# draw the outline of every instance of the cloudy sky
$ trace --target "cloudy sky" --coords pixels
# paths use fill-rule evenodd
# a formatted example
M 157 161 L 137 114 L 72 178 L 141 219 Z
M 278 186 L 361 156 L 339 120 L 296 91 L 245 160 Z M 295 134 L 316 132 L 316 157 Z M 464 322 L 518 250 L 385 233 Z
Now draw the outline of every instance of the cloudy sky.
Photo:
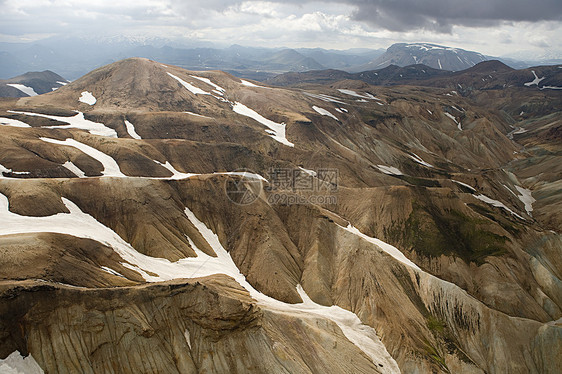
M 431 42 L 478 51 L 490 55 L 503 55 L 519 51 L 528 51 L 538 54 L 550 53 L 562 59 L 562 0 L 324 0 L 320 1 L 298 0 L 273 1 L 197 0 L 0 0 L 0 42 L 34 41 L 49 36 L 66 35 L 87 36 L 91 35 L 174 38 L 210 42 L 217 46 L 236 44 L 251 46 L 317 47 L 339 49 L 356 48 L 385 48 L 395 42 Z

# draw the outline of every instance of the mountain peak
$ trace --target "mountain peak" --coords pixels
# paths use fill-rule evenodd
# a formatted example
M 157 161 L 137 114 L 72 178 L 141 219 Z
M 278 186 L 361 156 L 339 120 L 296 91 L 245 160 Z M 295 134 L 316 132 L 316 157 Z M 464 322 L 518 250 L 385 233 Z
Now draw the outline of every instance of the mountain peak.
M 480 53 L 451 47 L 428 43 L 397 43 L 390 46 L 385 53 L 366 65 L 354 70 L 356 71 L 378 69 L 383 68 L 392 64 L 402 67 L 414 64 L 423 64 L 436 69 L 455 71 L 464 70 L 488 59 Z
M 489 61 L 484 61 L 477 64 L 471 68 L 466 71 L 469 72 L 478 72 L 483 73 L 502 72 L 506 72 L 513 71 L 516 70 L 508 66 L 502 62 L 498 60 L 487 60 Z

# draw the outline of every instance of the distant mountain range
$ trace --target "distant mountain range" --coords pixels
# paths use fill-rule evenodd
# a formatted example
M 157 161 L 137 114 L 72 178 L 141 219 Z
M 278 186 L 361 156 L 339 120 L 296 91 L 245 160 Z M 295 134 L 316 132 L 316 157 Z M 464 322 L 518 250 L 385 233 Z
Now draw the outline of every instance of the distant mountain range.
M 223 70 L 239 77 L 264 81 L 288 72 L 306 72 L 316 70 L 336 69 L 344 72 L 353 73 L 377 70 L 392 65 L 403 67 L 415 64 L 422 64 L 437 70 L 460 71 L 471 67 L 483 61 L 498 59 L 512 68 L 521 69 L 532 66 L 556 64 L 562 62 L 545 55 L 545 60 L 527 62 L 510 58 L 500 58 L 462 49 L 426 43 L 399 43 L 391 45 L 387 50 L 377 49 L 328 50 L 320 48 L 258 48 L 235 45 L 225 48 L 196 44 L 183 45 L 170 40 L 158 39 L 135 39 L 119 38 L 83 39 L 82 38 L 51 38 L 32 43 L 0 43 L 0 79 L 6 79 L 32 71 L 54 71 L 68 79 L 75 80 L 89 71 L 112 62 L 131 57 L 142 57 L 192 70 Z
M 143 41 L 65 38 L 66 39 L 52 39 L 31 43 L 0 43 L 0 79 L 6 79 L 30 71 L 51 70 L 73 80 L 98 67 L 129 57 L 143 57 L 194 70 L 223 70 L 239 76 L 261 80 L 289 71 L 305 71 L 331 68 L 348 69 L 358 64 L 364 64 L 382 54 L 385 50 L 353 49 L 347 51 L 316 49 L 258 48 L 235 45 L 225 48 L 202 47 L 198 46 L 188 47 L 180 46 L 160 40 Z
M 363 81 L 368 84 L 380 86 L 411 85 L 449 88 L 458 92 L 462 93 L 477 89 L 482 90 L 510 87 L 528 87 L 537 89 L 551 89 L 558 90 L 562 89 L 562 68 L 558 66 L 539 66 L 516 70 L 497 60 L 482 61 L 474 66 L 467 69 L 455 72 L 436 69 L 425 65 L 419 64 L 402 67 L 393 65 L 380 69 L 355 73 L 349 73 L 344 71 L 331 69 L 318 71 L 285 73 L 274 78 L 268 79 L 266 83 L 279 86 L 295 86 L 311 84 L 330 84 L 345 80 Z
M 314 70 L 337 69 L 352 73 L 379 69 L 390 65 L 405 66 L 416 64 L 423 64 L 436 69 L 458 71 L 471 67 L 482 61 L 499 58 L 484 55 L 472 51 L 425 43 L 395 43 L 387 49 L 365 49 L 329 50 L 318 48 L 258 48 L 235 45 L 225 48 L 202 44 L 180 44 L 171 40 L 158 39 L 96 38 L 88 39 L 69 37 L 67 38 L 51 38 L 31 43 L 0 43 L 0 79 L 6 79 L 31 71 L 51 70 L 69 79 L 75 80 L 89 71 L 112 62 L 131 57 L 143 57 L 192 70 L 222 70 L 243 78 L 248 78 L 262 81 L 286 72 L 301 72 Z M 527 62 L 511 58 L 499 59 L 506 64 L 518 69 L 539 65 L 561 63 L 549 56 L 548 60 Z

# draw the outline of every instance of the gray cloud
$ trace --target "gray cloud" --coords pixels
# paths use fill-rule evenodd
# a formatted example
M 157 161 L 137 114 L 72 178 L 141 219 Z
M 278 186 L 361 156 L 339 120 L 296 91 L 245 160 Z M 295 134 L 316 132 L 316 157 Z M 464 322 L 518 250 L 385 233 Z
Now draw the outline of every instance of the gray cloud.
M 450 32 L 453 26 L 483 27 L 496 25 L 504 21 L 525 21 L 532 22 L 554 20 L 562 20 L 562 0 L 543 0 L 539 1 L 519 0 L 414 0 L 342 0 L 348 4 L 352 4 L 358 8 L 353 14 L 353 18 L 376 27 L 381 27 L 393 31 L 407 31 L 419 29 L 426 29 L 439 32 Z
M 562 0 L 556 0 L 436 0 L 121 0 L 98 0 L 86 2 L 82 0 L 0 0 L 0 41 L 23 41 L 36 40 L 50 36 L 105 37 L 132 38 L 136 40 L 160 38 L 179 43 L 217 43 L 221 45 L 240 44 L 256 46 L 317 47 L 345 49 L 351 47 L 384 48 L 395 42 L 425 41 L 478 50 L 485 53 L 509 53 L 512 48 L 535 50 L 547 48 L 562 52 L 562 42 L 559 37 L 562 29 Z

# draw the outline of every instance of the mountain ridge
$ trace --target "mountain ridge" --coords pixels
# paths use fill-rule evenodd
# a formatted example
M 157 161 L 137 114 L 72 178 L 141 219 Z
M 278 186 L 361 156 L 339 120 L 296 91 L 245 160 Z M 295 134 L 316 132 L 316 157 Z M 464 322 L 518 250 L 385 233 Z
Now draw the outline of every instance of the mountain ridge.
M 468 96 L 452 94 L 450 86 L 464 74 L 475 82 L 487 75 L 516 74 L 497 63 L 488 63 L 461 74 L 430 70 L 439 86 L 378 86 L 350 79 L 282 88 L 247 80 L 219 71 L 191 71 L 143 58 L 131 58 L 103 66 L 52 92 L 32 97 L 0 99 L 0 235 L 0 296 L 3 300 L 0 321 L 0 360 L 16 352 L 32 356 L 43 370 L 56 372 L 117 370 L 127 373 L 164 367 L 167 372 L 235 372 L 364 373 L 397 371 L 555 373 L 559 365 L 562 309 L 560 235 L 551 231 L 560 227 L 560 144 L 554 136 L 559 130 L 560 92 L 522 85 L 502 88 L 496 81 L 474 87 Z M 389 67 L 388 75 L 405 74 L 404 68 Z M 254 199 L 249 204 L 237 194 L 240 190 Z M 425 67 L 417 65 L 409 74 L 422 74 Z M 332 179 L 320 179 L 330 170 L 338 172 Z M 16 259 L 26 272 L 13 271 Z M 548 70 L 536 68 L 539 77 Z

